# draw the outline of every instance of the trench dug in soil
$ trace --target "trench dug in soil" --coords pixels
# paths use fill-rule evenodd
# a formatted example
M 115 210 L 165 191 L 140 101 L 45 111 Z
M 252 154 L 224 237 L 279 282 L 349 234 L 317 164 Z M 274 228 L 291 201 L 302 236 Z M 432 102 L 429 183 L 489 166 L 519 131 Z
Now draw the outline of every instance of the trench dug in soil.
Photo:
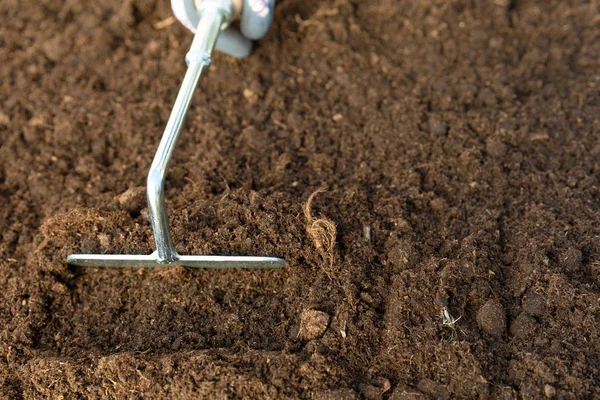
M 279 1 L 274 26 L 249 59 L 241 61 L 219 54 L 197 92 L 169 174 L 167 194 L 174 240 L 181 254 L 278 255 L 290 261 L 288 269 L 265 271 L 206 271 L 179 267 L 148 270 L 84 269 L 65 265 L 69 252 L 150 253 L 154 248 L 144 196 L 145 177 L 185 71 L 184 56 L 193 37 L 181 25 L 160 23 L 171 16 L 168 0 L 23 1 L 0 2 L 0 393 L 7 398 L 260 398 L 367 399 L 600 397 L 600 215 L 599 211 L 600 99 L 600 24 L 599 1 L 460 1 Z

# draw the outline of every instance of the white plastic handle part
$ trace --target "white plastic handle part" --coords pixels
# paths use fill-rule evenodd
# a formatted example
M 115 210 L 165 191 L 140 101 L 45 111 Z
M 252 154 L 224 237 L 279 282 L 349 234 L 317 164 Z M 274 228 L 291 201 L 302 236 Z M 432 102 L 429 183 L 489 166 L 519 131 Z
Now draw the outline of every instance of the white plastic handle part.
M 240 18 L 240 26 L 242 34 L 246 37 L 252 40 L 257 40 L 262 38 L 267 32 L 273 20 L 274 6 L 276 0 L 243 0 L 243 6 Z
M 243 58 L 249 55 L 252 49 L 252 40 L 256 40 L 262 38 L 266 33 L 273 19 L 274 4 L 276 0 L 171 0 L 171 4 L 174 15 L 183 25 L 191 31 L 195 32 L 199 20 L 198 5 L 203 1 L 223 1 L 233 5 L 234 13 L 233 18 L 240 17 L 240 23 L 241 33 L 237 30 L 231 28 L 227 28 L 220 34 L 216 44 L 217 50 L 237 58 Z

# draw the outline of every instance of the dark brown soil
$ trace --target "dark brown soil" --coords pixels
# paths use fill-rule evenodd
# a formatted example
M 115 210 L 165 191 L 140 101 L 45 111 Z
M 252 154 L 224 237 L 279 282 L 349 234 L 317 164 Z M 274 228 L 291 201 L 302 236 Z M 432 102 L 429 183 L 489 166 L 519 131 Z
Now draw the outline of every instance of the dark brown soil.
M 174 268 L 115 270 L 68 267 L 64 258 L 72 252 L 151 253 L 153 242 L 141 188 L 185 70 L 184 57 L 192 35 L 176 23 L 159 29 L 155 24 L 171 16 L 168 0 L 2 0 L 0 6 L 0 391 L 5 398 L 246 398 L 367 399 L 600 397 L 600 1 L 592 0 L 280 1 L 274 26 L 250 58 L 240 62 L 219 54 L 196 96 L 169 175 L 167 194 L 175 243 L 182 254 L 280 255 L 290 261 L 288 269 L 268 271 L 211 271 Z M 309 216 L 336 224 L 337 230 L 331 250 L 308 232 L 304 207 L 310 195 L 324 185 L 329 189 L 313 197 Z

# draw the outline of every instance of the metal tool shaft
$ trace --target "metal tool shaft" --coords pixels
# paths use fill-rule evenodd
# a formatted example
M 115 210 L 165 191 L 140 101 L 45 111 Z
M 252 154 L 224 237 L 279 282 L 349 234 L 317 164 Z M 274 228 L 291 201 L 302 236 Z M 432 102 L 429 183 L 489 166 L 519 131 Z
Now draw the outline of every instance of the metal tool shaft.
M 213 50 L 221 29 L 231 21 L 233 6 L 230 0 L 204 0 L 198 11 L 200 16 L 194 39 L 186 58 L 188 68 L 160 143 L 151 166 L 147 179 L 147 196 L 149 212 L 157 251 L 149 255 L 80 254 L 72 254 L 67 257 L 68 264 L 92 267 L 154 267 L 162 265 L 204 268 L 280 268 L 288 265 L 282 258 L 255 256 L 229 256 L 179 255 L 174 248 L 170 232 L 164 192 L 164 188 L 168 167 L 170 162 L 195 90 L 199 82 L 202 72 L 209 67 Z
M 218 10 L 210 9 L 203 12 L 190 49 L 186 57 L 188 68 L 160 143 L 150 169 L 147 179 L 147 195 L 149 210 L 159 262 L 164 263 L 169 263 L 177 260 L 177 254 L 174 248 L 170 232 L 167 212 L 165 203 L 164 188 L 167 170 L 180 134 L 195 90 L 199 82 L 202 72 L 210 65 L 212 52 L 223 21 L 223 16 Z

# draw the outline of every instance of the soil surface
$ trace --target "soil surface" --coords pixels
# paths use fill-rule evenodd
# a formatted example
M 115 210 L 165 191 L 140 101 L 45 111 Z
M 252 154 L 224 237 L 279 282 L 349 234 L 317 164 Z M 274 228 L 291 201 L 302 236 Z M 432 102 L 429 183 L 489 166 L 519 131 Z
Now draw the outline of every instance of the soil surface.
M 180 254 L 280 255 L 290 262 L 284 270 L 106 269 L 69 267 L 64 260 L 72 252 L 149 254 L 154 248 L 144 196 L 145 177 L 185 72 L 184 56 L 193 36 L 177 23 L 171 23 L 168 0 L 3 0 L 0 4 L 0 393 L 6 398 L 269 398 L 275 399 L 600 398 L 600 2 L 596 0 L 280 1 L 273 28 L 248 59 L 240 61 L 218 54 L 195 97 L 169 173 L 167 195 L 174 240 Z

